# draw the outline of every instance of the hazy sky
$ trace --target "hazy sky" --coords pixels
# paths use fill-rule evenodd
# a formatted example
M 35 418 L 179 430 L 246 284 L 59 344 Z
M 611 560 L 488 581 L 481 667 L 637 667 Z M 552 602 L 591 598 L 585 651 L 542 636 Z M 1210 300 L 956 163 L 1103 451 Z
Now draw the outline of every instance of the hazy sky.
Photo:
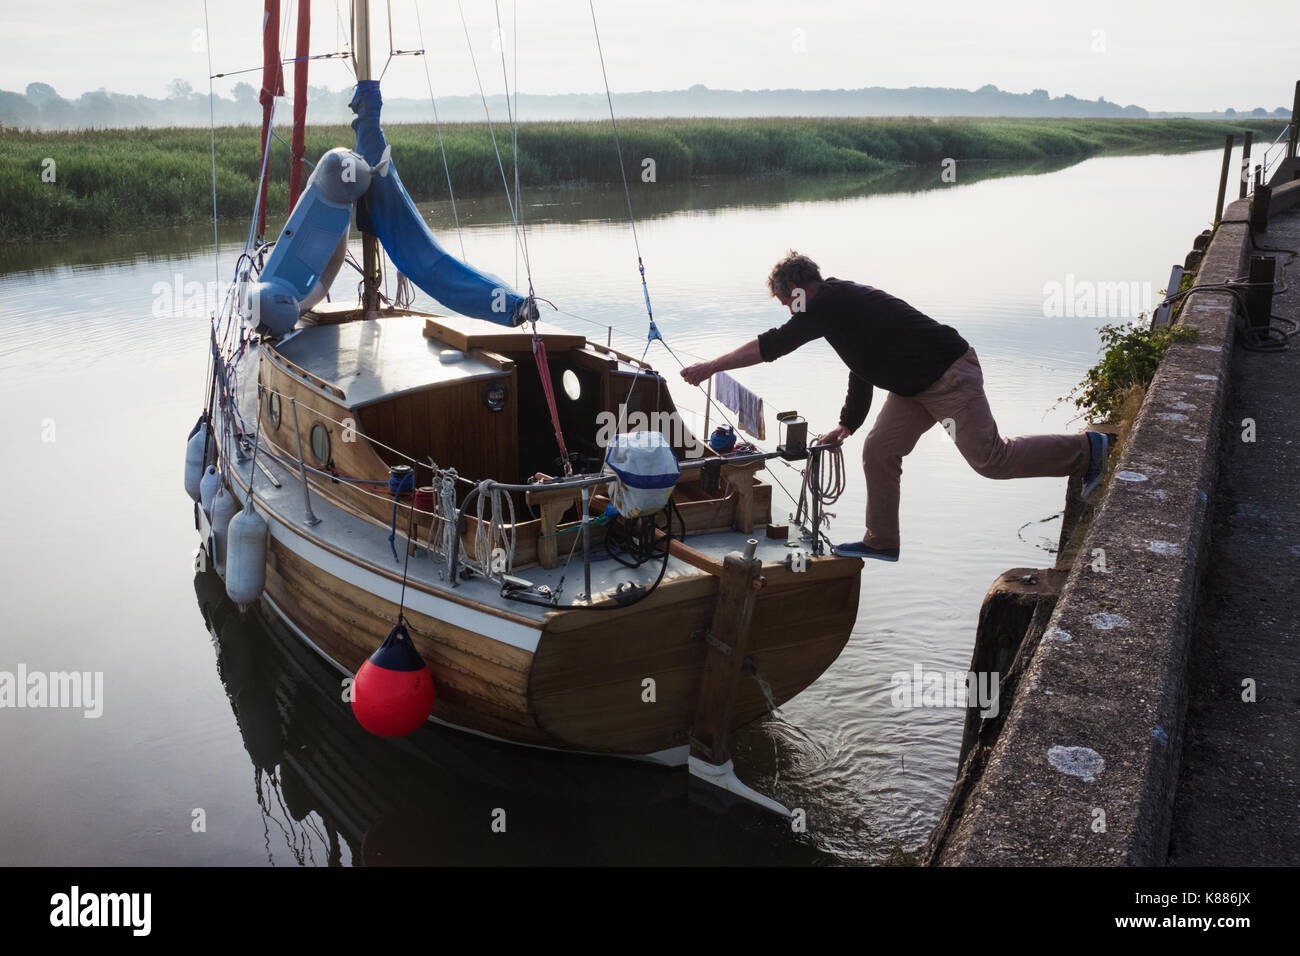
M 613 91 L 680 89 L 698 83 L 717 88 L 830 88 L 940 86 L 972 89 L 988 83 L 1016 93 L 1038 88 L 1159 111 L 1289 106 L 1300 71 L 1300 0 L 1245 0 L 1241 2 L 1109 0 L 1069 3 L 1058 0 L 905 0 L 898 2 L 763 0 L 596 0 L 596 10 Z M 118 0 L 95 2 L 2 0 L 0 34 L 7 42 L 0 63 L 0 88 L 20 91 L 31 81 L 48 82 L 68 98 L 96 88 L 161 97 L 175 77 L 207 91 L 208 72 L 202 0 Z M 537 93 L 588 92 L 603 90 L 587 0 L 499 0 L 508 60 L 517 49 L 520 90 Z M 440 95 L 476 92 L 456 0 L 418 0 L 434 91 Z M 261 3 L 256 0 L 207 0 L 214 72 L 229 72 L 260 64 Z M 500 55 L 492 50 L 496 20 L 491 0 L 462 0 L 486 91 L 502 89 Z M 312 53 L 340 50 L 347 41 L 348 0 L 316 0 L 313 9 Z M 390 96 L 427 96 L 422 58 L 394 58 L 383 81 Z M 394 47 L 419 48 L 413 0 L 392 0 Z M 352 82 L 343 60 L 312 63 L 311 82 L 337 88 Z M 381 64 L 388 52 L 387 2 L 376 0 L 374 52 Z M 258 73 L 217 81 L 221 93 L 241 78 L 258 85 Z M 296 0 L 281 0 L 286 21 L 296 16 Z

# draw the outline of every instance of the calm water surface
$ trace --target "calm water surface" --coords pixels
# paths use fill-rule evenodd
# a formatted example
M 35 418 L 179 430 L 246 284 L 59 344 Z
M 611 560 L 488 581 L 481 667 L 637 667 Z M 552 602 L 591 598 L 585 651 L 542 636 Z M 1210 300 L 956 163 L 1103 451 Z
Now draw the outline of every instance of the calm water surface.
M 86 719 L 79 710 L 0 709 L 0 864 L 230 864 L 615 862 L 874 863 L 908 858 L 938 818 L 955 773 L 963 716 L 960 708 L 898 709 L 891 704 L 891 675 L 915 667 L 965 671 L 983 594 L 1007 568 L 1048 566 L 1061 506 L 1065 479 L 986 481 L 969 469 L 938 427 L 904 461 L 901 563 L 866 567 L 854 636 L 836 664 L 777 717 L 745 729 L 736 750 L 741 778 L 808 815 L 807 835 L 753 809 L 717 807 L 679 773 L 606 760 L 535 754 L 432 727 L 399 744 L 368 738 L 337 699 L 338 679 L 292 642 L 224 603 L 219 580 L 192 572 L 192 507 L 180 484 L 183 443 L 202 402 L 207 322 L 203 304 L 183 287 L 216 279 L 210 229 L 0 249 L 0 482 L 6 507 L 0 527 L 1 671 L 103 671 L 103 716 Z M 784 319 L 763 283 L 773 262 L 793 246 L 832 275 L 882 287 L 959 330 L 979 353 L 993 410 L 1005 435 L 1077 429 L 1063 397 L 1096 358 L 1098 317 L 1044 317 L 1045 282 L 1148 282 L 1153 298 L 1211 213 L 1219 160 L 1215 151 L 996 168 L 963 165 L 953 186 L 924 171 L 869 183 L 838 179 L 638 185 L 639 232 L 658 324 L 686 361 L 728 350 Z M 603 189 L 527 195 L 528 243 L 536 290 L 565 310 L 546 319 L 600 339 L 612 324 L 614 346 L 641 354 L 646 320 L 621 193 Z M 819 431 L 835 424 L 848 374 L 828 345 L 817 341 L 779 362 L 737 373 L 774 407 L 799 409 Z M 518 264 L 499 201 L 462 201 L 458 209 L 468 259 L 511 279 Z M 833 540 L 860 536 L 865 494 L 858 460 L 865 428 L 847 444 L 848 488 L 834 510 Z M 675 377 L 676 362 L 656 343 L 648 357 L 672 379 L 679 406 L 703 411 L 702 396 Z M 451 250 L 459 246 L 449 206 L 434 204 L 427 213 Z M 233 226 L 219 250 L 223 277 L 232 266 L 242 238 Z M 507 833 L 489 831 L 494 808 L 507 809 Z M 778 465 L 773 476 L 797 492 L 797 475 Z M 348 297 L 356 274 L 342 275 L 334 295 Z M 791 509 L 778 490 L 776 518 Z

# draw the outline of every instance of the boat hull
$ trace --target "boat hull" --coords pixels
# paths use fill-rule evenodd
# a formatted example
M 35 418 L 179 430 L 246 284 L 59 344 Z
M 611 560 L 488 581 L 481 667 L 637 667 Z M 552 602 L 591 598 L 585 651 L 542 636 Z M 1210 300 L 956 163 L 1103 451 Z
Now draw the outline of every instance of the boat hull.
M 550 613 L 538 627 L 442 601 L 440 614 L 430 595 L 409 591 L 403 614 L 416 647 L 430 667 L 436 686 L 434 721 L 518 744 L 684 764 L 700 688 L 718 585 L 715 575 L 704 573 L 667 582 L 637 606 L 615 611 L 577 610 Z M 736 692 L 733 727 L 743 726 L 802 691 L 833 663 L 849 639 L 857 612 L 859 585 L 857 562 L 813 561 L 808 571 L 798 575 L 778 565 L 767 567 L 746 651 L 746 677 Z M 344 674 L 353 675 L 385 637 L 397 618 L 398 604 L 383 595 L 385 581 L 339 555 L 312 548 L 289 527 L 274 524 L 267 562 L 266 605 Z

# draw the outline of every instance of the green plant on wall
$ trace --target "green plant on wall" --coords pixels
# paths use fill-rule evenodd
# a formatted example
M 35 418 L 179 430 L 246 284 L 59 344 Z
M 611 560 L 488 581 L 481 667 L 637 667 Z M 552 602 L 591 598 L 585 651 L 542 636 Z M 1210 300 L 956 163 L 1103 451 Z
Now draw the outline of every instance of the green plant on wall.
M 1075 406 L 1094 421 L 1111 421 L 1120 417 L 1122 407 L 1134 387 L 1145 389 L 1150 384 L 1167 350 L 1173 343 L 1195 341 L 1197 330 L 1183 325 L 1175 325 L 1159 329 L 1129 324 L 1104 325 L 1099 331 L 1104 348 L 1100 362 L 1089 369 L 1084 380 L 1069 394 Z

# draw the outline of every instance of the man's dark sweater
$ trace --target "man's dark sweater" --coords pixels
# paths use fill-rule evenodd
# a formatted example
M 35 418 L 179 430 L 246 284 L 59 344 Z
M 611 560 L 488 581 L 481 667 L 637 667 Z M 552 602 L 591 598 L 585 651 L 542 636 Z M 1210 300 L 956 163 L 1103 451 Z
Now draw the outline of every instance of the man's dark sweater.
M 826 278 L 815 295 L 806 301 L 804 311 L 794 314 L 787 323 L 757 336 L 761 358 L 769 363 L 816 338 L 824 337 L 850 369 L 848 392 L 839 422 L 853 433 L 863 424 L 871 406 L 873 385 L 908 398 L 932 386 L 971 346 L 951 327 L 931 319 L 903 301 L 880 290 L 845 280 Z

